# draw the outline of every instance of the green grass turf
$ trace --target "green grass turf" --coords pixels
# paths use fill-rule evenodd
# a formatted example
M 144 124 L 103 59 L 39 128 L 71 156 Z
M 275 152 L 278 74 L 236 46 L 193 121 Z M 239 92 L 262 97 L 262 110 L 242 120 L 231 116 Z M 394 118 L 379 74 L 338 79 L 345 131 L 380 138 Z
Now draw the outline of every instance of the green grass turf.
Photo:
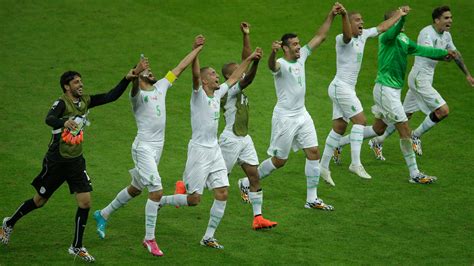
M 331 166 L 337 187 L 332 188 L 321 182 L 318 193 L 326 202 L 335 205 L 336 211 L 329 213 L 304 209 L 305 195 L 304 156 L 302 152 L 291 154 L 287 165 L 263 181 L 265 216 L 279 222 L 278 227 L 271 231 L 257 232 L 251 230 L 252 213 L 250 205 L 240 203 L 236 181 L 244 174 L 237 166 L 230 176 L 231 188 L 225 216 L 215 235 L 226 246 L 224 251 L 205 249 L 198 244 L 207 224 L 212 197 L 206 192 L 201 205 L 194 208 L 165 208 L 160 211 L 156 232 L 159 245 L 166 254 L 163 258 L 152 258 L 141 246 L 144 230 L 144 206 L 147 196 L 141 195 L 111 217 L 106 240 L 99 240 L 94 232 L 95 222 L 90 218 L 84 240 L 85 245 L 101 264 L 272 264 L 473 264 L 474 258 L 472 177 L 473 137 L 471 105 L 474 93 L 454 63 L 439 63 L 433 84 L 448 102 L 451 110 L 449 118 L 423 137 L 424 155 L 418 161 L 422 171 L 439 176 L 439 182 L 429 186 L 410 185 L 407 181 L 408 174 L 395 135 L 387 140 L 384 150 L 387 162 L 376 161 L 364 142 L 361 160 L 374 179 L 366 183 L 348 172 L 349 148 L 345 148 L 343 166 Z M 253 47 L 262 46 L 265 54 L 255 81 L 248 90 L 251 107 L 250 129 L 260 160 L 264 161 L 269 142 L 272 110 L 276 101 L 272 77 L 265 64 L 272 43 L 286 32 L 297 32 L 303 42 L 307 42 L 322 23 L 331 5 L 330 1 L 68 1 L 1 1 L 0 6 L 0 203 L 0 217 L 8 216 L 24 201 L 36 193 L 29 183 L 39 173 L 51 130 L 44 122 L 47 111 L 60 94 L 59 75 L 71 68 L 82 73 L 86 92 L 91 94 L 103 92 L 113 87 L 137 61 L 140 53 L 146 53 L 157 76 L 163 75 L 189 52 L 195 35 L 204 34 L 208 41 L 200 56 L 201 64 L 220 68 L 224 62 L 239 60 L 241 48 L 240 22 L 246 20 L 252 24 L 251 38 Z M 125 94 L 118 102 L 91 110 L 92 125 L 85 134 L 85 155 L 94 186 L 92 211 L 109 203 L 130 180 L 127 170 L 133 166 L 129 150 L 137 131 L 128 99 Z M 44 208 L 31 213 L 18 222 L 8 247 L 0 246 L 0 265 L 29 264 L 72 264 L 73 258 L 66 253 L 72 239 L 76 204 L 65 185 L 57 191 Z M 189 108 L 191 77 L 188 69 L 168 92 L 166 140 L 160 166 L 165 194 L 172 193 L 175 181 L 181 177 L 185 165 L 187 144 L 191 134 Z M 326 90 L 335 73 L 334 37 L 341 31 L 341 19 L 337 17 L 326 42 L 308 59 L 306 66 L 307 93 L 306 105 L 315 122 L 321 149 L 331 126 L 331 104 Z M 471 35 L 474 23 L 474 5 L 468 0 L 449 1 L 428 0 L 414 2 L 406 26 L 407 35 L 415 41 L 420 29 L 431 23 L 431 10 L 442 3 L 451 5 L 454 18 L 452 32 L 457 48 L 462 51 L 467 64 L 474 72 L 474 56 Z M 368 40 L 357 89 L 371 124 L 372 88 L 376 73 L 376 40 Z M 378 25 L 386 10 L 403 4 L 399 1 L 355 0 L 344 3 L 349 10 L 358 10 L 363 14 L 366 27 Z M 424 118 L 418 113 L 410 124 L 415 128 Z

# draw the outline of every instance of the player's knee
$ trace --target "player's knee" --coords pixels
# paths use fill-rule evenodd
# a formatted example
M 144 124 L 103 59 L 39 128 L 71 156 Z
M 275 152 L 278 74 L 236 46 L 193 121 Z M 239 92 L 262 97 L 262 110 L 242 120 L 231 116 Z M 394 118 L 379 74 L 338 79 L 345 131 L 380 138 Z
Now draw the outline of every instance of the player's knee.
M 443 106 L 436 110 L 435 112 L 439 120 L 441 120 L 445 118 L 449 115 L 449 107 L 447 105 L 443 105 Z
M 133 197 L 135 197 L 141 194 L 141 190 L 140 190 L 137 188 L 131 185 L 127 188 L 127 190 L 128 194 Z
M 281 159 L 274 157 L 273 156 L 272 161 L 273 165 L 277 168 L 280 168 L 284 166 L 285 165 L 287 160 L 285 159 Z
M 200 202 L 200 195 L 196 193 L 194 193 L 192 194 L 187 196 L 187 200 L 188 206 L 197 206 Z
M 83 209 L 87 209 L 91 208 L 91 200 L 84 200 L 80 202 L 78 202 L 78 207 L 82 208 Z
M 38 195 L 33 198 L 33 202 L 34 201 L 36 207 L 39 208 L 43 207 L 46 203 L 47 203 L 48 199 L 40 196 Z
M 153 201 L 158 202 L 161 200 L 163 193 L 163 191 L 161 190 L 157 191 L 154 191 L 149 193 L 149 199 Z
M 222 201 L 226 201 L 228 197 L 228 191 L 227 187 L 223 187 L 221 188 L 217 188 L 213 191 L 215 191 L 215 199 Z
M 316 160 L 320 159 L 320 155 L 319 150 L 317 147 L 313 147 L 311 148 L 305 149 L 307 159 L 310 160 Z
M 351 118 L 352 123 L 354 124 L 363 125 L 365 126 L 367 123 L 367 121 L 364 115 L 362 114 L 364 113 L 360 113 L 355 116 Z

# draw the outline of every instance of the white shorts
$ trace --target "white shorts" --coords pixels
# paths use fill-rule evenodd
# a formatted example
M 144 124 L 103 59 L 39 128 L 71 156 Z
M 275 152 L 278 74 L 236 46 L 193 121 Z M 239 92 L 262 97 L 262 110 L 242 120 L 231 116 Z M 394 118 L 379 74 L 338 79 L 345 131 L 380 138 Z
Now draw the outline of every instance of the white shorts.
M 421 73 L 416 70 L 412 70 L 409 75 L 408 79 L 408 83 L 409 89 L 405 97 L 403 104 L 406 113 L 413 113 L 419 110 L 421 110 L 426 116 L 437 109 L 446 104 L 446 102 L 438 92 L 435 88 L 432 87 L 432 76 Z
M 159 174 L 157 169 L 161 156 L 163 148 L 163 142 L 150 142 L 142 141 L 135 139 L 132 145 L 132 157 L 135 164 L 134 168 L 129 170 L 132 178 L 132 185 L 142 191 L 146 187 L 150 193 L 151 192 L 162 190 L 161 178 Z
M 276 157 L 280 159 L 287 159 L 291 148 L 295 151 L 306 148 L 317 147 L 318 143 L 316 131 L 313 121 L 306 109 L 303 114 L 296 116 L 284 116 L 274 113 L 272 119 L 272 128 L 270 146 L 267 151 L 268 155 Z
M 206 147 L 195 143 L 191 140 L 188 145 L 187 161 L 184 174 L 183 175 L 183 180 L 186 186 L 187 193 L 192 194 L 195 192 L 202 195 L 205 187 L 212 189 L 223 187 L 228 187 L 229 185 L 226 167 L 219 145 L 212 147 Z
M 331 83 L 328 88 L 328 94 L 331 99 L 333 103 L 333 113 L 332 120 L 343 118 L 347 122 L 354 116 L 364 111 L 360 101 L 357 96 L 355 91 L 355 87 L 340 80 L 334 79 Z
M 375 104 L 372 108 L 372 111 L 376 118 L 382 119 L 386 125 L 408 121 L 406 114 L 401 102 L 401 89 L 396 89 L 391 87 L 385 86 L 379 83 L 376 83 L 373 90 L 373 95 Z
M 257 166 L 259 163 L 258 157 L 255 149 L 254 144 L 249 134 L 244 137 L 240 136 L 236 136 L 235 134 L 225 131 L 220 135 L 219 141 L 219 145 L 221 149 L 228 173 L 230 173 L 234 165 L 237 163 L 241 165 L 245 163 L 251 165 Z

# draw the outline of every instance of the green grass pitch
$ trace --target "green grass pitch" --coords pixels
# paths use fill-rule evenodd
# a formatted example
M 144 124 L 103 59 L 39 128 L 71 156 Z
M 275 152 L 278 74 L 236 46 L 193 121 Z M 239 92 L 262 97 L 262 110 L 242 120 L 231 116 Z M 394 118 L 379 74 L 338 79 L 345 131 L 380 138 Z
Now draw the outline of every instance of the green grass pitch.
M 336 208 L 334 212 L 311 211 L 303 208 L 305 202 L 304 153 L 291 153 L 288 164 L 264 180 L 264 216 L 280 223 L 272 231 L 256 232 L 251 230 L 252 215 L 251 206 L 240 203 L 237 180 L 245 174 L 236 166 L 230 177 L 230 194 L 225 215 L 215 235 L 225 246 L 224 251 L 202 248 L 199 243 L 207 225 L 212 197 L 207 190 L 200 206 L 193 208 L 163 208 L 159 214 L 156 233 L 158 243 L 165 253 L 163 258 L 152 257 L 141 245 L 144 234 L 144 207 L 147 196 L 141 195 L 111 217 L 106 240 L 98 240 L 91 212 L 108 204 L 122 188 L 131 183 L 128 171 L 133 165 L 130 149 L 137 130 L 127 95 L 122 96 L 117 102 L 90 110 L 92 123 L 85 135 L 85 157 L 94 188 L 93 203 L 83 243 L 100 264 L 262 264 L 448 264 L 469 265 L 474 263 L 474 200 L 472 107 L 474 92 L 454 63 L 438 63 L 434 85 L 448 102 L 451 112 L 448 118 L 423 137 L 424 153 L 418 161 L 421 170 L 439 177 L 438 183 L 426 187 L 407 183 L 408 173 L 395 135 L 386 141 L 384 152 L 387 162 L 376 161 L 364 141 L 361 160 L 374 179 L 366 183 L 347 170 L 350 159 L 349 148 L 343 150 L 343 166 L 331 165 L 336 188 L 320 183 L 319 196 Z M 251 45 L 263 47 L 264 57 L 254 82 L 248 89 L 250 104 L 250 130 L 261 162 L 265 159 L 270 137 L 271 117 L 276 98 L 272 77 L 266 65 L 272 41 L 280 38 L 283 33 L 296 32 L 305 44 L 322 23 L 333 1 L 231 0 L 89 1 L 26 1 L 0 0 L 0 217 L 11 215 L 21 202 L 36 193 L 29 183 L 39 173 L 50 136 L 50 129 L 43 120 L 53 102 L 60 96 L 59 77 L 66 70 L 77 70 L 83 75 L 85 93 L 100 93 L 111 89 L 137 61 L 141 52 L 149 57 L 152 69 L 157 76 L 162 76 L 188 53 L 196 34 L 205 34 L 207 43 L 200 56 L 201 66 L 209 65 L 219 69 L 226 61 L 240 61 L 242 39 L 238 23 L 242 21 L 251 22 Z M 43 208 L 35 211 L 17 223 L 9 245 L 0 247 L 0 265 L 44 264 L 72 264 L 74 259 L 66 251 L 72 241 L 76 203 L 64 184 Z M 168 93 L 165 147 L 159 167 L 165 194 L 173 193 L 175 181 L 181 178 L 186 160 L 187 144 L 191 135 L 189 103 L 191 92 L 191 74 L 188 68 Z M 341 19 L 337 16 L 327 39 L 306 62 L 307 95 L 306 106 L 315 121 L 321 150 L 331 126 L 332 105 L 326 90 L 335 73 L 335 36 L 341 32 Z M 421 28 L 431 23 L 431 10 L 444 3 L 451 6 L 454 20 L 451 33 L 469 68 L 474 72 L 474 56 L 472 39 L 474 4 L 469 0 L 427 0 L 423 1 L 405 1 L 413 7 L 405 26 L 407 35 L 415 41 Z M 373 83 L 376 75 L 377 39 L 370 39 L 367 44 L 357 90 L 369 122 L 374 121 L 371 112 Z M 385 11 L 405 3 L 399 1 L 351 0 L 343 3 L 347 9 L 361 11 L 366 27 L 377 26 Z M 422 121 L 423 116 L 418 112 L 411 122 L 412 129 Z

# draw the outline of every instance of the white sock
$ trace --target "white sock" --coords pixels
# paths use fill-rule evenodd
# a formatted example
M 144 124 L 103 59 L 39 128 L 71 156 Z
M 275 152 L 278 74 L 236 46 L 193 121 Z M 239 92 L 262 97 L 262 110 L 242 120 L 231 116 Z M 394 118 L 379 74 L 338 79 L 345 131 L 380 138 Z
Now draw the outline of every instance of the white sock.
M 393 124 L 389 124 L 386 129 L 382 135 L 374 138 L 378 143 L 383 143 L 385 139 L 391 135 L 392 135 L 396 128 L 395 127 Z
M 260 191 L 256 192 L 249 192 L 249 199 L 252 205 L 253 213 L 254 216 L 263 214 L 262 213 L 263 195 L 263 191 Z
M 352 164 L 355 165 L 361 165 L 360 156 L 361 148 L 363 140 L 364 134 L 364 125 L 354 124 L 352 127 L 350 135 L 351 151 L 351 156 Z
M 162 196 L 160 203 L 161 206 L 170 206 L 168 205 L 175 206 L 188 206 L 187 197 L 187 195 L 185 194 L 175 194 L 177 195 Z
M 146 240 L 150 240 L 155 239 L 155 230 L 157 217 L 160 203 L 154 201 L 150 199 L 147 199 L 147 202 L 145 208 L 145 227 L 146 231 L 145 238 Z
M 400 146 L 402 153 L 404 157 L 411 177 L 415 176 L 419 171 L 417 165 L 415 154 L 412 148 L 412 143 L 411 139 L 400 139 Z
M 419 137 L 423 134 L 429 130 L 434 126 L 436 125 L 436 123 L 432 121 L 429 115 L 424 119 L 424 120 L 418 127 L 413 133 L 415 136 Z
M 309 202 L 314 202 L 317 198 L 317 187 L 319 183 L 320 174 L 319 161 L 317 160 L 310 160 L 306 159 L 305 169 L 305 173 L 307 180 L 307 197 L 306 201 Z
M 321 160 L 321 167 L 326 168 L 324 169 L 329 169 L 329 164 L 335 148 L 339 146 L 339 142 L 342 136 L 334 131 L 335 130 L 331 130 L 328 136 L 327 135 L 325 146 Z
M 365 126 L 364 129 L 364 134 L 363 138 L 365 139 L 370 138 L 377 136 L 377 133 L 374 131 L 373 126 Z
M 365 126 L 364 128 L 363 139 L 365 139 L 375 137 L 377 136 L 376 132 L 374 131 L 372 126 Z M 346 145 L 350 144 L 350 134 L 349 134 L 342 137 L 341 138 L 339 142 L 339 146 L 342 147 Z
M 107 206 L 100 211 L 102 217 L 107 220 L 112 213 L 124 205 L 133 198 L 128 192 L 126 187 L 123 190 L 118 193 L 113 201 Z
M 209 221 L 204 237 L 204 239 L 212 238 L 224 214 L 226 205 L 226 201 L 220 201 L 216 199 L 215 199 L 210 211 L 210 217 Z
M 273 172 L 276 168 L 273 164 L 270 157 L 263 161 L 258 167 L 259 179 L 261 180 L 268 176 L 271 172 Z

